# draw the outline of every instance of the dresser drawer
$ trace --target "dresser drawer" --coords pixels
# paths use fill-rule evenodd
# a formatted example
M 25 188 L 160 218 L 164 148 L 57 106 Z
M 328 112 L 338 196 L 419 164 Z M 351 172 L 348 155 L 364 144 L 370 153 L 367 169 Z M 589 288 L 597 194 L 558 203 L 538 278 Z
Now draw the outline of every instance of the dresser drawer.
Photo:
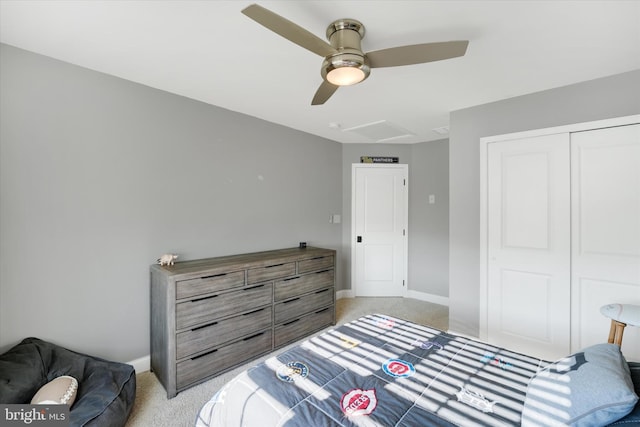
M 269 283 L 240 289 L 182 302 L 176 305 L 176 329 L 179 330 L 195 325 L 201 325 L 232 314 L 240 312 L 249 311 L 253 308 L 271 304 L 273 292 L 272 284 Z
M 178 359 L 197 353 L 243 336 L 251 335 L 251 334 L 270 327 L 272 323 L 272 307 L 270 306 L 241 315 L 214 322 L 203 326 L 182 332 L 177 334 L 177 347 L 176 351 Z
M 334 303 L 334 287 L 321 290 L 302 296 L 279 303 L 274 306 L 275 323 L 279 324 L 298 317 L 304 314 L 318 309 Z
M 295 274 L 295 261 L 290 263 L 282 263 L 259 268 L 249 269 L 247 273 L 247 278 L 248 284 L 251 284 L 289 276 Z
M 177 378 L 177 388 L 182 388 L 200 380 L 237 365 L 242 362 L 267 352 L 271 350 L 272 340 L 272 331 L 269 329 L 260 333 L 219 348 L 190 359 L 185 360 L 178 363 L 176 372 Z
M 327 270 L 319 272 L 303 275 L 281 280 L 275 282 L 275 300 L 279 301 L 287 299 L 313 291 L 328 287 L 333 286 L 334 274 L 334 270 Z
M 244 284 L 244 271 L 240 271 L 230 273 L 206 276 L 176 282 L 176 298 L 180 299 L 192 297 L 198 295 L 215 292 L 226 289 L 243 286 Z
M 300 274 L 308 272 L 320 270 L 334 267 L 334 256 L 324 256 L 298 261 L 298 273 Z
M 315 312 L 295 320 L 283 324 L 275 328 L 275 332 L 274 341 L 275 347 L 279 347 L 290 342 L 298 339 L 323 328 L 333 323 L 334 319 L 334 305 Z

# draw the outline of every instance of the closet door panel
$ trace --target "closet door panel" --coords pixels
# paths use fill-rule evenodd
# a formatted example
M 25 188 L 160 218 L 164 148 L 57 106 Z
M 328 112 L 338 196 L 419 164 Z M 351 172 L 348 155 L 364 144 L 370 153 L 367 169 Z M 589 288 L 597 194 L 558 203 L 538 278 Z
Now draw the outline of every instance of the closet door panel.
M 573 326 L 572 349 L 576 350 L 603 340 L 596 330 L 606 334 L 608 330 L 608 320 L 599 314 L 599 307 L 605 304 L 616 303 L 640 304 L 640 125 L 636 124 L 575 133 L 571 134 L 571 153 L 572 171 L 571 175 L 572 209 L 572 320 Z M 640 340 L 631 328 L 627 328 L 623 342 L 623 349 L 627 358 L 640 361 Z
M 568 232 L 570 224 L 569 181 L 569 134 L 558 134 L 492 143 L 488 148 L 488 228 L 487 311 L 488 339 L 491 343 L 548 359 L 562 357 L 569 351 L 570 333 L 570 315 L 567 309 L 570 305 L 570 240 Z
M 500 308 L 501 316 L 499 322 L 503 334 L 509 334 L 513 336 L 524 336 L 540 342 L 550 342 L 552 337 L 550 326 L 553 322 L 553 316 L 546 303 L 553 298 L 553 278 L 549 275 L 532 272 L 502 269 L 500 281 L 499 299 L 502 304 Z M 527 304 L 522 304 L 522 301 L 527 301 Z M 532 321 L 532 319 L 539 319 L 539 321 Z
M 549 152 L 523 152 L 519 150 L 514 153 L 503 153 L 502 159 L 502 200 L 501 213 L 503 217 L 502 231 L 502 244 L 504 248 L 549 250 L 549 228 L 550 188 L 550 169 L 554 166 L 550 163 Z

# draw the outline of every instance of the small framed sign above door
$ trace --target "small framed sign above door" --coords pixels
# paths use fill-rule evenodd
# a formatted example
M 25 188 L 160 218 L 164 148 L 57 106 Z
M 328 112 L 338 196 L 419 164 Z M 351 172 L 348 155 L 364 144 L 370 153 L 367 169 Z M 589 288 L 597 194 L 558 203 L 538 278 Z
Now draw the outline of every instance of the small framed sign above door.
M 399 158 L 397 157 L 391 157 L 371 156 L 361 156 L 360 161 L 362 163 L 376 163 L 391 164 L 395 164 L 399 163 Z

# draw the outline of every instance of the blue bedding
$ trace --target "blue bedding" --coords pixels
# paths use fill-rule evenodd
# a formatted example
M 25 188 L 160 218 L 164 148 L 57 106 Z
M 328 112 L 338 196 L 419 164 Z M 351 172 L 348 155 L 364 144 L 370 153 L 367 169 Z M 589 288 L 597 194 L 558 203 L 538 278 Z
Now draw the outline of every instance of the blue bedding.
M 403 426 L 519 426 L 528 385 L 531 379 L 550 362 L 385 315 L 376 314 L 366 316 L 318 335 L 240 374 L 221 389 L 199 412 L 196 422 L 197 427 L 274 426 Z

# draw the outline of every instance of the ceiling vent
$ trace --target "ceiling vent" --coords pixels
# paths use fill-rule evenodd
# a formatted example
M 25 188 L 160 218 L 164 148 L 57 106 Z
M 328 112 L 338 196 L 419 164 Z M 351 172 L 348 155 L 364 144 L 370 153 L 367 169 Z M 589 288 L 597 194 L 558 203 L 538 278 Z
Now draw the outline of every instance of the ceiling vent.
M 440 135 L 448 135 L 449 133 L 449 128 L 448 126 L 445 126 L 441 127 L 432 129 L 432 131 Z
M 380 121 L 344 129 L 344 132 L 352 132 L 365 137 L 376 142 L 385 142 L 394 140 L 405 137 L 414 136 L 414 134 L 396 125 L 385 120 Z

